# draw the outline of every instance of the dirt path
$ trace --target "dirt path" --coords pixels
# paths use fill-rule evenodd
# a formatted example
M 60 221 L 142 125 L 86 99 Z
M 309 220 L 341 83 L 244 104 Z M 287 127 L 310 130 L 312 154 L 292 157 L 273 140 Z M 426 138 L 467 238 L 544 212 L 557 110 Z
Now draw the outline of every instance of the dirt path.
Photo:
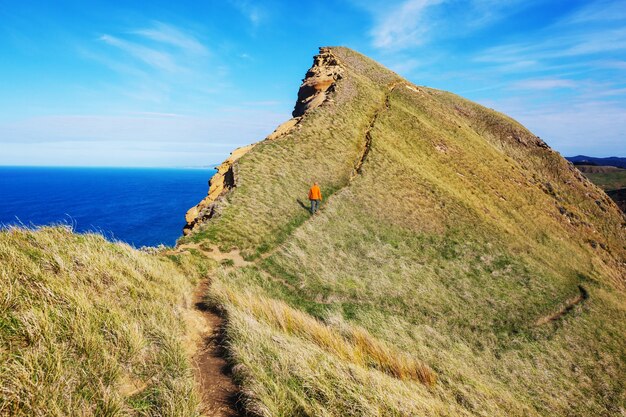
M 175 254 L 180 253 L 186 250 L 194 249 L 202 253 L 206 256 L 216 261 L 221 264 L 226 264 L 226 266 L 243 267 L 253 264 L 244 259 L 238 250 L 232 250 L 229 252 L 222 252 L 216 244 L 207 248 L 203 244 L 191 243 L 178 245 L 171 253 Z
M 195 376 L 200 388 L 203 415 L 214 417 L 233 417 L 242 415 L 237 406 L 238 388 L 231 378 L 228 365 L 223 354 L 221 331 L 224 321 L 222 317 L 210 309 L 203 300 L 209 286 L 209 281 L 204 281 L 194 289 L 193 302 L 194 308 L 203 316 L 205 327 L 201 340 L 193 359 Z
M 399 81 L 396 81 L 387 86 L 388 90 L 385 95 L 382 105 L 377 109 L 371 119 L 365 132 L 365 141 L 362 153 L 359 159 L 355 165 L 348 184 L 352 182 L 356 176 L 361 174 L 362 167 L 368 155 L 371 148 L 372 140 L 371 132 L 380 114 L 384 111 L 389 109 L 389 97 L 395 88 L 403 82 Z
M 210 285 L 211 280 L 207 279 L 198 284 L 193 293 L 192 299 L 194 316 L 198 317 L 193 325 L 192 333 L 197 332 L 199 336 L 193 355 L 194 374 L 199 387 L 199 392 L 201 396 L 201 407 L 202 415 L 209 417 L 231 417 L 242 416 L 243 412 L 237 402 L 239 395 L 239 389 L 232 379 L 228 363 L 225 359 L 225 350 L 223 346 L 223 332 L 224 321 L 223 317 L 212 309 L 204 300 Z M 217 246 L 207 246 L 194 243 L 180 245 L 166 253 L 173 254 L 179 254 L 186 251 L 195 250 L 227 267 L 241 267 L 251 264 L 243 259 L 238 250 L 227 252 L 221 252 Z
M 589 294 L 585 288 L 579 285 L 578 287 L 579 293 L 578 295 L 569 299 L 563 304 L 559 310 L 547 316 L 542 317 L 535 322 L 535 326 L 540 326 L 557 320 L 561 318 L 568 313 L 577 305 L 583 302 L 589 298 Z
M 197 286 L 193 295 L 193 304 L 204 325 L 202 330 L 201 341 L 193 358 L 196 379 L 199 385 L 202 398 L 202 411 L 205 416 L 228 417 L 244 415 L 237 406 L 238 388 L 233 381 L 228 368 L 222 345 L 222 328 L 225 320 L 202 300 L 208 290 L 210 284 L 208 279 Z M 244 259 L 238 250 L 223 253 L 216 245 L 208 247 L 204 244 L 188 243 L 179 246 L 168 253 L 173 254 L 179 254 L 185 251 L 196 250 L 226 267 L 237 268 L 255 264 Z M 370 150 L 372 141 L 371 132 L 381 112 L 389 107 L 389 96 L 399 82 L 390 85 L 383 101 L 372 117 L 365 132 L 365 141 L 362 154 L 356 163 L 347 185 L 359 174 Z M 256 262 L 267 258 L 280 249 L 280 245 L 272 250 L 261 255 Z M 286 281 L 280 280 L 281 284 L 296 290 L 294 286 Z M 270 280 L 276 278 L 269 276 Z

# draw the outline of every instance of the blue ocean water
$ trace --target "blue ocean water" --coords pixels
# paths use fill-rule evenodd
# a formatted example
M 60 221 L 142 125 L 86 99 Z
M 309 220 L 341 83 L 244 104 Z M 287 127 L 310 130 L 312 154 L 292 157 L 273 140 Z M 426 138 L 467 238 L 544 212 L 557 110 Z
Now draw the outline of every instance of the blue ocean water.
M 208 181 L 215 171 L 211 169 L 94 168 L 0 167 L 0 226 L 20 224 L 32 226 L 60 223 L 72 225 L 77 232 L 96 231 L 111 240 L 121 240 L 136 247 L 174 244 L 177 238 L 181 236 L 185 212 L 205 197 L 208 189 Z

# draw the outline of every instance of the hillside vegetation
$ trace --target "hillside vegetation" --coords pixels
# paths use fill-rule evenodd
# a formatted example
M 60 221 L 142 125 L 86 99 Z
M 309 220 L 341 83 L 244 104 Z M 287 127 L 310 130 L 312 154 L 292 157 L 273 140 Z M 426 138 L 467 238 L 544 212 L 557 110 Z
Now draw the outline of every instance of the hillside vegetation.
M 619 168 L 611 166 L 604 166 L 576 165 L 577 168 L 592 182 L 604 190 L 607 194 L 618 206 L 622 211 L 626 213 L 626 169 Z
M 595 184 L 607 191 L 622 189 L 626 188 L 626 170 L 615 171 L 617 172 L 603 173 L 585 173 L 585 176 L 591 180 Z
M 203 272 L 192 266 L 191 254 L 170 259 L 139 252 L 126 245 L 108 242 L 100 235 L 77 235 L 65 227 L 48 227 L 37 231 L 14 229 L 0 231 L 0 368 L 0 416 L 109 416 L 132 415 L 143 416 L 162 415 L 183 417 L 198 415 L 199 400 L 190 365 L 188 348 L 195 346 L 187 326 L 189 297 L 192 285 Z
M 300 89 L 294 116 L 263 141 L 237 150 L 220 168 L 207 197 L 187 212 L 185 234 L 175 249 L 143 251 L 90 234 L 75 234 L 66 227 L 46 227 L 36 230 L 13 228 L 0 230 L 0 416 L 199 416 L 219 399 L 220 412 L 233 415 L 224 387 L 212 385 L 207 375 L 224 377 L 218 342 L 222 341 L 241 395 L 238 402 L 252 416 L 618 416 L 626 414 L 626 220 L 616 204 L 556 152 L 514 120 L 449 93 L 414 85 L 369 59 L 347 48 L 322 48 Z M 312 218 L 307 209 L 307 191 L 314 180 L 320 183 L 325 198 L 320 212 Z M 209 275 L 212 281 L 203 303 L 191 294 L 204 288 Z M 193 376 L 213 364 L 204 379 Z
M 222 252 L 237 248 L 248 261 L 244 266 L 218 269 L 207 298 L 226 315 L 229 354 L 249 412 L 264 416 L 477 416 L 614 416 L 626 413 L 626 301 L 626 220 L 612 201 L 556 152 L 514 120 L 449 93 L 412 84 L 360 54 L 345 48 L 324 48 L 306 77 L 325 72 L 325 65 L 338 65 L 332 85 L 307 83 L 307 90 L 327 89 L 323 104 L 310 107 L 287 131 L 255 145 L 233 164 L 234 180 L 217 201 L 217 208 L 181 242 L 220 246 Z M 325 198 L 321 213 L 311 218 L 303 205 L 311 182 L 320 182 Z

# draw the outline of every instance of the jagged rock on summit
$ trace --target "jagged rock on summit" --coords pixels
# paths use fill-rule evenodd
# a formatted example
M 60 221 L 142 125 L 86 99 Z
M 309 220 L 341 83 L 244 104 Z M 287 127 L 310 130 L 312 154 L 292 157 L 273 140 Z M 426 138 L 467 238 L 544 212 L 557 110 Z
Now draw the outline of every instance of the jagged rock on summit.
M 295 117 L 301 116 L 308 111 L 321 105 L 327 98 L 327 92 L 332 91 L 332 87 L 342 76 L 343 70 L 338 61 L 329 48 L 320 48 L 320 53 L 314 58 L 314 64 L 308 71 L 298 92 L 298 98 L 292 115 Z

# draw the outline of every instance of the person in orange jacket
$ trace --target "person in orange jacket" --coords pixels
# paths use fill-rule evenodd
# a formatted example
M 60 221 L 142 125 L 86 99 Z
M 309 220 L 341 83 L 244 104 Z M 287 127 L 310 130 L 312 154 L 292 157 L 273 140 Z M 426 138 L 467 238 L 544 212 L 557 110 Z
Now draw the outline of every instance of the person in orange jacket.
M 312 215 L 316 213 L 319 208 L 320 203 L 322 199 L 322 194 L 319 186 L 317 182 L 316 181 L 310 189 L 308 195 L 308 197 L 311 203 L 311 206 L 310 210 Z

